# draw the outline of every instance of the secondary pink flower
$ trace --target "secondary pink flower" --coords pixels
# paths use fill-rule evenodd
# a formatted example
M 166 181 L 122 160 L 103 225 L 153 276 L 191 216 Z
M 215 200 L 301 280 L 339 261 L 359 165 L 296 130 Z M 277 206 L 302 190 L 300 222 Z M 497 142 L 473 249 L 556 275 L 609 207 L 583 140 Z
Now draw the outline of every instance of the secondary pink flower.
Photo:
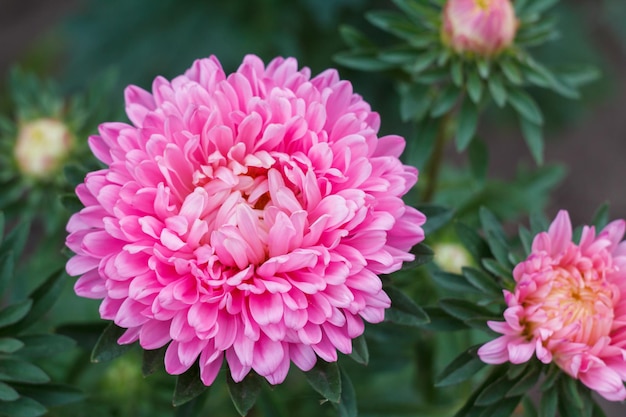
M 528 361 L 534 353 L 543 363 L 554 362 L 565 372 L 609 400 L 626 400 L 626 389 L 623 382 L 626 378 L 626 298 L 621 296 L 626 293 L 626 242 L 622 242 L 626 226 L 623 220 L 613 221 L 596 235 L 594 227 L 584 226 L 579 244 L 572 243 L 572 228 L 568 213 L 561 210 L 547 232 L 539 233 L 534 239 L 530 256 L 515 267 L 513 272 L 516 283 L 514 292 L 503 291 L 508 307 L 504 313 L 505 322 L 487 322 L 491 329 L 504 335 L 480 347 L 478 354 L 484 362 L 495 364 L 506 362 L 521 363 Z
M 448 44 L 458 53 L 471 52 L 484 56 L 489 56 L 500 52 L 512 43 L 518 26 L 518 22 L 515 16 L 515 12 L 510 0 L 448 0 L 444 8 L 442 30 L 441 34 L 444 43 Z
M 258 57 L 248 55 L 235 73 L 226 76 L 215 57 L 196 61 L 190 69 L 170 82 L 158 76 L 150 93 L 132 85 L 125 90 L 127 113 L 133 125 L 106 122 L 90 140 L 91 150 L 108 168 L 90 173 L 76 191 L 85 207 L 69 220 L 67 244 L 76 254 L 67 264 L 68 274 L 80 277 L 74 288 L 79 296 L 101 299 L 100 316 L 128 329 L 118 342 L 131 343 L 137 340 L 144 349 L 157 349 L 169 343 L 165 358 L 166 371 L 175 375 L 186 371 L 198 358 L 202 381 L 209 386 L 214 380 L 225 356 L 235 381 L 240 381 L 252 369 L 274 384 L 284 381 L 291 361 L 302 370 L 310 370 L 318 358 L 335 362 L 338 352 L 351 353 L 351 340 L 363 333 L 364 321 L 381 322 L 390 303 L 377 274 L 389 274 L 414 257 L 408 250 L 423 239 L 424 216 L 400 199 L 417 182 L 417 169 L 403 165 L 398 158 L 406 142 L 399 136 L 378 137 L 379 116 L 331 69 L 311 79 L 309 68 L 298 69 L 296 60 L 277 58 L 266 67 Z

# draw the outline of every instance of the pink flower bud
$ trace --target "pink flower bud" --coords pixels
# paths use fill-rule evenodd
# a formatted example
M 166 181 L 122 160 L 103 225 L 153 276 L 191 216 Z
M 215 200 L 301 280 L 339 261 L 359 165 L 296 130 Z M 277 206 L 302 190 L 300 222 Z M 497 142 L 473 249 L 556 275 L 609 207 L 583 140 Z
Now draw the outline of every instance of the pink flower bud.
M 20 126 L 14 153 L 19 169 L 23 174 L 37 178 L 45 178 L 56 170 L 69 152 L 72 144 L 72 136 L 65 124 L 58 120 L 50 118 L 42 118 L 27 122 Z
M 458 52 L 471 52 L 484 56 L 489 56 L 499 53 L 513 42 L 518 25 L 513 6 L 509 0 L 448 0 L 444 9 L 442 31 L 442 41 Z

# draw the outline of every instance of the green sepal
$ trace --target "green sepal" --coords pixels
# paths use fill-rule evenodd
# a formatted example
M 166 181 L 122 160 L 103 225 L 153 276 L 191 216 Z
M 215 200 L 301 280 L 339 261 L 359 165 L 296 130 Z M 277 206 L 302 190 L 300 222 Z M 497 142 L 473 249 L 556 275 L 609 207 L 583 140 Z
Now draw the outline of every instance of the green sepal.
M 237 411 L 241 416 L 245 416 L 252 408 L 256 402 L 262 388 L 262 382 L 259 376 L 254 372 L 250 372 L 241 382 L 237 383 L 231 377 L 229 372 L 227 376 L 227 384 L 229 393 L 232 401 Z
M 164 362 L 164 358 L 167 348 L 170 345 L 166 345 L 158 349 L 150 350 L 143 350 L 142 361 L 142 373 L 144 377 L 146 377 L 152 374 L 162 367 Z
M 340 368 L 341 384 L 342 387 L 340 399 L 338 403 L 332 403 L 333 407 L 338 411 L 339 417 L 357 417 L 358 413 L 357 407 L 356 394 L 351 380 L 346 372 Z
M 177 377 L 174 391 L 172 399 L 172 404 L 174 407 L 178 407 L 194 399 L 207 391 L 208 387 L 203 384 L 200 377 L 200 368 L 197 360 L 187 371 Z
M 125 333 L 127 329 L 119 327 L 112 322 L 107 327 L 102 333 L 92 351 L 91 356 L 91 361 L 97 363 L 109 361 L 120 356 L 125 353 L 134 346 L 131 344 L 122 345 L 118 344 L 118 339 Z
M 341 398 L 342 389 L 341 378 L 339 367 L 336 362 L 328 362 L 318 359 L 314 367 L 309 371 L 305 373 L 306 378 L 308 382 L 315 391 L 319 393 L 322 397 L 331 402 L 338 403 Z
M 356 362 L 363 365 L 368 365 L 369 361 L 369 351 L 366 339 L 363 333 L 361 335 L 353 339 L 352 340 L 352 353 L 348 356 Z

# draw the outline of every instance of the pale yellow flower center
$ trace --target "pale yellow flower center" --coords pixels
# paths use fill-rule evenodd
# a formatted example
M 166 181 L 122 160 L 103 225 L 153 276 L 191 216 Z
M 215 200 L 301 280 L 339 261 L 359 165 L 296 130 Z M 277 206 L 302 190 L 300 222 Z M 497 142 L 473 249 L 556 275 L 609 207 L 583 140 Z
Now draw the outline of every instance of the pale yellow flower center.
M 487 10 L 488 9 L 490 5 L 492 0 L 475 0 L 476 5 L 481 9 L 483 10 Z
M 579 327 L 573 335 L 567 338 L 571 341 L 592 345 L 600 338 L 609 335 L 614 317 L 613 304 L 613 286 L 609 284 L 603 279 L 590 276 L 585 277 L 577 272 L 573 274 L 565 271 L 560 271 L 552 283 L 551 289 L 543 301 L 536 300 L 543 304 L 543 310 L 547 315 L 549 321 L 560 321 L 562 329 L 573 324 Z

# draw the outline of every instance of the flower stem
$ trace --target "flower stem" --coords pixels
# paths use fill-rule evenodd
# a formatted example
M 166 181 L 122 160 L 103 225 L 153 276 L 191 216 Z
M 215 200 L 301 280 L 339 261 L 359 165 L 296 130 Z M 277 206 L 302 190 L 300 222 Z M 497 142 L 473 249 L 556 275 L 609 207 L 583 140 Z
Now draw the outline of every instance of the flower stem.
M 433 152 L 426 167 L 426 187 L 422 199 L 423 203 L 430 202 L 433 198 L 437 188 L 438 179 L 440 172 L 444 154 L 445 146 L 448 138 L 447 135 L 450 113 L 441 118 L 438 128 L 437 135 L 434 146 Z

